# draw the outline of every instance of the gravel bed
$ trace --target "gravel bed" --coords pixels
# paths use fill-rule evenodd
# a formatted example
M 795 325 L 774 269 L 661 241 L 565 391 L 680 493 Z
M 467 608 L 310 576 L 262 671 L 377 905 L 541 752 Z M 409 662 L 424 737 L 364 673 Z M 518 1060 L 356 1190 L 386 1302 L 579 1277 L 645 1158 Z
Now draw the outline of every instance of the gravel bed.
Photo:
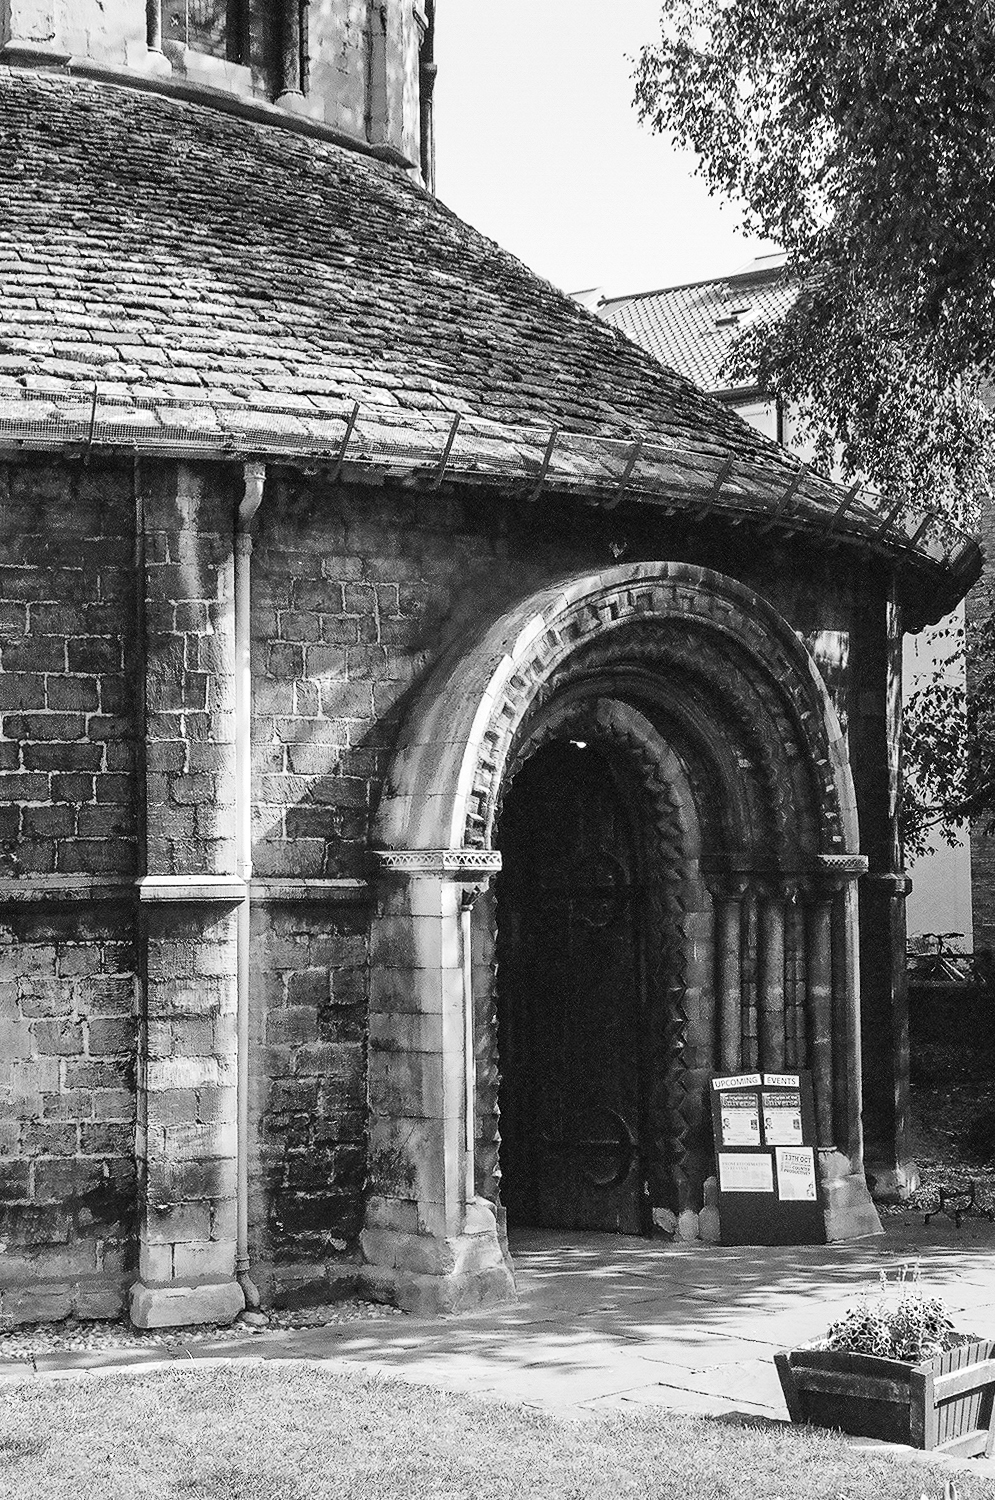
M 251 1321 L 240 1318 L 228 1326 L 201 1325 L 180 1330 L 138 1330 L 124 1320 L 80 1320 L 69 1318 L 58 1323 L 22 1325 L 0 1336 L 0 1360 L 29 1360 L 41 1355 L 99 1351 L 113 1349 L 173 1349 L 202 1342 L 239 1341 L 267 1332 L 297 1330 L 376 1319 L 381 1320 L 405 1316 L 399 1309 L 369 1302 L 351 1301 L 318 1305 L 296 1310 L 269 1310 L 258 1324 L 255 1320 L 261 1315 L 250 1315 Z

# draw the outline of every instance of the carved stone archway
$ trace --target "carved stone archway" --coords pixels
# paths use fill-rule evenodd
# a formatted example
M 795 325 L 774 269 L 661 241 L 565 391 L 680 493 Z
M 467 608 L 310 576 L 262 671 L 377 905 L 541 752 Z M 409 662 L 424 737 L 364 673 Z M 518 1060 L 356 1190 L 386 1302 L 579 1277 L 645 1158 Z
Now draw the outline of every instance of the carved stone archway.
M 374 830 L 382 881 L 373 933 L 370 1035 L 370 1193 L 363 1242 L 368 1278 L 406 1307 L 447 1309 L 511 1294 L 512 1271 L 498 1220 L 493 1164 L 478 1167 L 477 1152 L 497 1151 L 478 1106 L 477 1058 L 492 1091 L 494 1060 L 474 1021 L 490 1012 L 480 992 L 484 966 L 474 964 L 473 903 L 501 862 L 492 842 L 503 790 L 537 745 L 581 716 L 624 748 L 639 773 L 652 814 L 687 834 L 676 893 L 688 951 L 706 954 L 693 1011 L 700 1051 L 692 1094 L 704 1068 L 810 1066 L 815 1078 L 823 1200 L 829 1236 L 838 1239 L 877 1228 L 861 1163 L 859 1025 L 854 881 L 866 866 L 858 852 L 855 801 L 842 732 L 820 675 L 805 648 L 774 609 L 734 579 L 688 564 L 662 563 L 622 567 L 565 581 L 519 604 L 437 664 L 401 732 Z M 683 972 L 670 1014 L 680 1057 L 691 988 Z

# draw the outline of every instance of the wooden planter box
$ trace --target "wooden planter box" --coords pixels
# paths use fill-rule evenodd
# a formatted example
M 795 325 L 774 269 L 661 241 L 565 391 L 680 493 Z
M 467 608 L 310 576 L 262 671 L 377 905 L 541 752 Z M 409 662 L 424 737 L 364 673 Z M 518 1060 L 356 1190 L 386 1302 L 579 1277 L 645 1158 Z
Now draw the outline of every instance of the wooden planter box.
M 826 1350 L 804 1349 L 776 1354 L 775 1361 L 791 1421 L 838 1429 L 855 1436 L 865 1436 L 966 1457 L 992 1456 L 995 1445 L 995 1341 L 984 1340 L 963 1344 L 917 1366 L 891 1359 Z

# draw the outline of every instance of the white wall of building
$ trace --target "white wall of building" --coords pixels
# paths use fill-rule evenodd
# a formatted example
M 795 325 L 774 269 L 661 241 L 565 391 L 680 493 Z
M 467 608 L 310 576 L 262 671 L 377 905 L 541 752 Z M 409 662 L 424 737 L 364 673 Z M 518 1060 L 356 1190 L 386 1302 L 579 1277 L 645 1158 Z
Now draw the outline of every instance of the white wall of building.
M 968 831 L 966 825 L 960 840 L 952 847 L 935 838 L 928 854 L 908 864 L 908 872 L 914 884 L 907 902 L 907 921 L 910 938 L 926 933 L 959 933 L 963 935 L 957 946 L 971 948 L 973 944 L 971 861 Z M 964 629 L 964 605 L 962 601 L 955 612 L 934 629 L 905 637 L 903 655 L 903 680 L 905 697 L 932 679 L 936 667 L 950 652 L 939 633 L 947 626 Z M 949 682 L 963 684 L 965 667 L 962 659 L 955 663 L 948 662 L 944 676 Z

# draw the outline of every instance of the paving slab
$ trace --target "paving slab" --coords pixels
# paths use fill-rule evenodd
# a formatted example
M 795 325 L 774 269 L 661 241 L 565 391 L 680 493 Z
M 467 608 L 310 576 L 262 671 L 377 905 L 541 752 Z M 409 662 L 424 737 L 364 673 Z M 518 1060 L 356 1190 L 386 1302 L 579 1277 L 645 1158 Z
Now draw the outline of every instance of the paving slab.
M 776 1370 L 770 1361 L 756 1357 L 704 1369 L 689 1369 L 676 1364 L 659 1363 L 655 1366 L 656 1386 L 666 1389 L 678 1389 L 731 1400 L 738 1405 L 747 1404 L 786 1421 L 788 1415 Z
M 697 1415 L 718 1418 L 747 1418 L 777 1420 L 765 1407 L 691 1390 L 658 1385 L 643 1387 L 613 1396 L 600 1397 L 585 1404 L 588 1411 L 620 1410 L 630 1414 L 639 1409 L 660 1409 L 690 1415 Z
M 518 1236 L 513 1244 L 520 1301 L 514 1304 L 447 1319 L 370 1319 L 291 1331 L 264 1331 L 236 1342 L 219 1339 L 167 1349 L 104 1349 L 0 1364 L 0 1380 L 149 1370 L 184 1362 L 203 1369 L 236 1362 L 306 1361 L 330 1370 L 353 1370 L 547 1409 L 577 1420 L 596 1411 L 662 1408 L 726 1420 L 781 1422 L 786 1416 L 772 1354 L 818 1336 L 861 1292 L 874 1291 L 881 1269 L 893 1275 L 907 1256 L 903 1234 L 842 1246 L 756 1248 L 670 1245 L 601 1234 L 534 1233 Z M 962 1322 L 977 1332 L 995 1336 L 995 1249 L 950 1241 L 919 1247 L 923 1284 L 936 1287 Z M 995 1463 L 959 1461 L 972 1472 L 995 1476 Z

